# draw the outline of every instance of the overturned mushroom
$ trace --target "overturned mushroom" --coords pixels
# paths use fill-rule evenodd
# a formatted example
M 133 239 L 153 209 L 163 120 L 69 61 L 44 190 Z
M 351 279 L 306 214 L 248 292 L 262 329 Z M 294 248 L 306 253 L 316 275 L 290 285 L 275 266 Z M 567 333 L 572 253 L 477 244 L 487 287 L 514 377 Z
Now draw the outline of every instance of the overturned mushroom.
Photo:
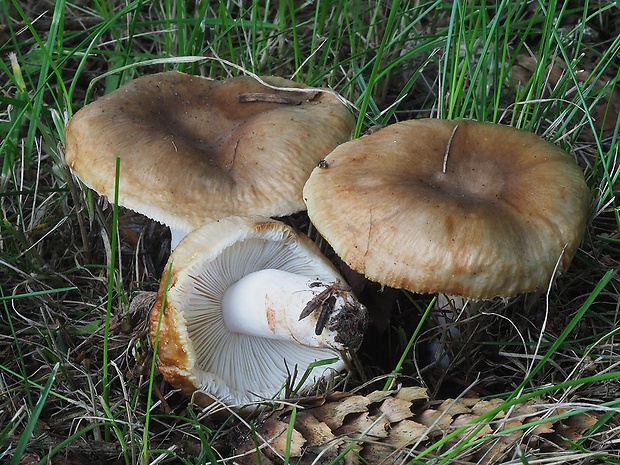
M 119 203 L 169 226 L 185 234 L 209 221 L 231 215 L 247 215 L 283 216 L 306 209 L 301 195 L 303 186 L 313 167 L 338 144 L 349 139 L 354 123 L 352 115 L 331 91 L 311 88 L 279 77 L 262 78 L 270 85 L 286 89 L 276 90 L 248 77 L 238 77 L 217 81 L 177 72 L 166 72 L 136 79 L 79 110 L 66 127 L 66 162 L 82 181 L 100 194 L 112 198 L 114 194 L 116 158 L 120 157 Z
M 375 133 L 341 145 L 325 158 L 324 165 L 314 170 L 303 191 L 311 221 L 339 255 L 351 268 L 382 284 L 424 293 L 440 292 L 476 299 L 513 296 L 519 293 L 546 289 L 555 272 L 567 269 L 584 234 L 589 204 L 589 192 L 581 170 L 563 150 L 533 134 L 505 126 L 463 120 L 453 121 L 425 119 L 393 124 Z
M 339 274 L 309 239 L 298 235 L 288 225 L 266 218 L 236 216 L 210 223 L 187 235 L 171 255 L 168 269 L 163 275 L 159 292 L 150 314 L 150 337 L 157 345 L 158 366 L 165 379 L 188 395 L 197 390 L 203 391 L 210 396 L 233 404 L 250 402 L 278 397 L 289 374 L 297 371 L 299 378 L 315 362 L 330 360 L 329 364 L 317 366 L 303 385 L 308 386 L 322 376 L 344 369 L 341 352 L 359 348 L 367 321 L 367 311 L 354 297 Z

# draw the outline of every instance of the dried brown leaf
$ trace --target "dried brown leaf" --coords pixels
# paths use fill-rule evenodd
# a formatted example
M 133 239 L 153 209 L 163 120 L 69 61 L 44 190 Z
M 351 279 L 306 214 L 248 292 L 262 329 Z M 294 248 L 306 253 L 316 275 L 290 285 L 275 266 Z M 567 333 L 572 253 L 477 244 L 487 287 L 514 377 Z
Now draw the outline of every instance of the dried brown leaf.
M 525 418 L 536 414 L 539 412 L 539 408 L 534 404 L 536 403 L 532 400 L 520 403 L 514 406 L 509 412 L 507 411 L 506 413 L 510 413 L 511 418 L 517 417 L 518 418 Z
M 480 452 L 476 453 L 477 464 L 482 465 L 495 464 L 504 462 L 509 448 L 514 449 L 503 441 L 496 438 L 495 440 L 487 442 Z
M 597 423 L 598 419 L 594 414 L 587 412 L 583 412 L 569 417 L 561 421 L 561 432 L 564 437 L 570 441 L 576 441 L 582 438 L 585 432 Z
M 486 423 L 482 428 L 474 422 L 479 415 L 471 414 L 461 414 L 455 418 L 451 426 L 455 428 L 459 428 L 470 424 L 472 425 L 463 432 L 457 436 L 460 439 L 467 437 L 476 429 L 481 428 L 474 435 L 471 439 L 475 439 L 494 433 L 490 426 Z
M 474 414 L 478 416 L 483 415 L 496 408 L 505 401 L 498 398 L 483 400 L 478 401 L 472 406 L 471 411 Z M 505 417 L 505 412 L 501 409 L 492 419 L 500 419 Z
M 548 422 L 543 422 L 533 426 L 528 430 L 531 435 L 535 435 L 548 434 L 555 432 L 554 425 L 552 421 L 546 421 Z M 528 419 L 528 423 L 532 423 L 542 419 L 536 416 Z
M 335 436 L 327 424 L 316 419 L 313 415 L 306 412 L 299 412 L 294 427 L 299 431 L 306 441 L 304 448 L 304 452 L 301 458 L 294 462 L 299 465 L 310 464 L 314 465 L 319 464 L 332 464 L 336 459 L 351 443 L 348 438 Z M 353 446 L 353 450 L 348 453 L 344 459 L 344 463 L 354 463 L 357 456 L 355 452 L 359 450 L 359 446 Z
M 394 397 L 389 397 L 384 400 L 379 409 L 385 416 L 390 423 L 394 423 L 412 417 L 411 406 L 411 402 Z
M 261 432 L 262 437 L 269 441 L 271 445 L 279 454 L 283 455 L 288 452 L 289 456 L 294 457 L 300 457 L 303 451 L 303 447 L 306 441 L 299 431 L 295 429 L 292 430 L 291 439 L 289 442 L 288 434 L 289 424 L 283 421 L 270 417 L 263 425 Z
M 389 398 L 395 394 L 395 391 L 380 391 L 376 390 L 366 395 L 367 400 L 368 398 L 369 404 L 381 402 L 388 398 Z
M 332 431 L 326 423 L 319 420 L 309 412 L 300 412 L 297 416 L 295 427 L 303 436 L 306 441 L 306 448 L 319 447 L 332 441 L 336 438 Z
M 339 402 L 326 403 L 326 404 L 313 410 L 312 413 L 319 421 L 323 421 L 325 423 L 334 431 L 343 425 L 346 416 L 353 413 L 359 413 L 366 412 L 370 402 L 366 397 L 359 395 L 355 395 L 343 399 Z
M 478 399 L 466 398 L 462 398 L 458 399 L 447 399 L 442 402 L 436 409 L 444 413 L 449 416 L 454 416 L 466 413 L 470 413 L 472 408 L 478 401 Z
M 433 429 L 430 432 L 434 433 L 443 430 L 447 429 L 450 425 L 452 421 L 452 416 L 447 414 L 441 411 L 432 409 L 427 409 L 414 416 L 413 420 L 428 427 Z
M 287 434 L 289 427 L 289 423 L 281 420 L 272 415 L 262 422 L 256 425 L 256 431 L 258 439 L 258 443 L 249 438 L 239 444 L 235 449 L 235 454 L 244 455 L 237 462 L 244 465 L 255 464 L 258 456 L 257 450 L 260 450 L 260 458 L 265 464 L 265 458 L 278 461 L 276 457 L 284 455 L 287 451 L 291 457 L 301 457 L 305 440 L 301 434 L 297 431 L 293 429 L 292 438 L 289 444 Z
M 401 387 L 395 395 L 396 398 L 406 400 L 410 402 L 419 401 L 428 401 L 428 393 L 426 388 L 415 386 L 410 387 Z
M 400 454 L 398 449 L 391 445 L 376 443 L 364 445 L 362 453 L 365 463 L 376 465 L 387 465 L 396 463 L 397 459 Z
M 352 416 L 335 432 L 339 435 L 346 435 L 356 439 L 361 437 L 363 439 L 367 438 L 374 440 L 380 438 L 385 438 L 388 436 L 389 422 L 384 416 L 371 416 L 368 412 L 364 412 Z
M 496 429 L 495 433 L 501 433 L 497 435 L 501 441 L 506 444 L 512 444 L 520 440 L 524 433 L 520 430 L 513 431 L 509 433 L 502 433 L 502 431 L 507 430 L 521 426 L 523 423 L 523 421 L 519 419 L 510 419 L 501 422 L 500 426 Z
M 392 426 L 392 427 L 389 431 L 389 435 L 386 442 L 400 448 L 407 446 L 416 442 L 419 440 L 423 440 L 428 439 L 427 433 L 428 429 L 426 426 L 411 420 L 403 420 Z

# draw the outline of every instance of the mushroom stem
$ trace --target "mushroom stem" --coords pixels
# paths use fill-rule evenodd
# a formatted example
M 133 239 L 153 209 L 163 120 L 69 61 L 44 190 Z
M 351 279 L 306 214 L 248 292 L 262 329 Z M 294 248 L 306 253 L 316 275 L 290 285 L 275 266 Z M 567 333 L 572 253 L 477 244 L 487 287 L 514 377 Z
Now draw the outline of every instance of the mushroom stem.
M 222 302 L 222 309 L 224 321 L 229 331 L 266 338 L 295 341 L 306 346 L 331 348 L 335 350 L 354 350 L 359 347 L 367 321 L 367 310 L 353 295 L 349 289 L 338 282 L 326 283 L 309 277 L 275 269 L 265 269 L 248 274 L 233 285 L 225 292 Z M 307 312 L 315 306 L 315 311 Z M 308 316 L 300 316 L 305 312 Z

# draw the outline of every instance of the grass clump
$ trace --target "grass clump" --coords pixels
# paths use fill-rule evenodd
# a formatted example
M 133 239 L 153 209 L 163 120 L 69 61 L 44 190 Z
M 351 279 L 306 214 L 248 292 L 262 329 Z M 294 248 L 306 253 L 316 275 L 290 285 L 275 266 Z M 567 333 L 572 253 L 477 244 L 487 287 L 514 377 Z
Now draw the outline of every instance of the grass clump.
M 226 440 L 233 427 L 254 438 L 257 450 L 236 460 L 258 460 L 266 446 L 260 422 L 196 411 L 153 372 L 144 309 L 128 306 L 134 290 L 155 290 L 167 257 L 168 230 L 98 197 L 75 181 L 63 161 L 63 127 L 77 109 L 140 75 L 172 69 L 218 78 L 249 72 L 289 77 L 308 84 L 332 87 L 353 104 L 357 118 L 356 137 L 375 126 L 418 117 L 465 118 L 508 124 L 535 132 L 569 150 L 583 170 L 593 197 L 587 234 L 571 268 L 543 293 L 473 304 L 474 310 L 453 315 L 461 337 L 450 341 L 449 333 L 421 317 L 431 298 L 387 290 L 380 294 L 366 283 L 376 319 L 359 354 L 359 368 L 347 385 L 364 396 L 386 384 L 386 375 L 393 372 L 399 384 L 426 386 L 431 402 L 468 397 L 499 398 L 501 402 L 462 425 L 447 425 L 444 437 L 403 446 L 401 460 L 416 463 L 459 463 L 496 435 L 478 436 L 470 426 L 497 426 L 496 414 L 535 400 L 540 416 L 532 428 L 556 415 L 592 414 L 595 420 L 559 449 L 543 447 L 551 433 L 527 431 L 533 447 L 514 447 L 499 458 L 482 463 L 617 463 L 620 349 L 617 343 L 620 245 L 620 216 L 616 199 L 618 185 L 620 12 L 617 3 L 596 1 L 500 2 L 421 1 L 253 2 L 95 1 L 10 0 L 0 3 L 0 210 L 0 462 L 56 463 L 64 457 L 99 463 L 217 463 L 230 457 L 236 448 Z M 448 357 L 448 366 L 424 362 L 424 352 L 434 338 Z M 295 416 L 288 414 L 287 449 L 269 460 L 292 463 Z M 363 450 L 350 445 L 350 451 L 362 460 Z

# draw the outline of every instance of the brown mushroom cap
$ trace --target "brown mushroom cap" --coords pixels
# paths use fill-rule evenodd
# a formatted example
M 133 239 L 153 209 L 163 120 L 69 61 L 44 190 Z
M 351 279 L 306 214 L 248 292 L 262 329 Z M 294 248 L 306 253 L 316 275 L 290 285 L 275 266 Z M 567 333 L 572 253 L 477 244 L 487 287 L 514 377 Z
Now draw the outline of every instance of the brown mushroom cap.
M 66 162 L 85 184 L 101 194 L 113 198 L 117 156 L 121 159 L 119 203 L 177 229 L 188 232 L 211 220 L 234 214 L 252 214 L 281 217 L 305 209 L 301 194 L 303 185 L 315 165 L 338 144 L 349 139 L 355 119 L 333 93 L 274 90 L 249 77 L 239 77 L 218 81 L 176 72 L 166 72 L 136 79 L 78 111 L 66 128 Z M 278 77 L 262 78 L 271 85 L 290 88 L 307 87 Z
M 424 293 L 440 292 L 477 299 L 514 295 L 547 287 L 555 269 L 566 270 L 584 234 L 589 203 L 589 192 L 581 170 L 563 150 L 533 134 L 505 126 L 468 121 L 451 121 L 427 119 L 396 123 L 373 134 L 338 146 L 313 173 L 303 189 L 310 219 L 333 248 L 350 267 L 378 283 Z

